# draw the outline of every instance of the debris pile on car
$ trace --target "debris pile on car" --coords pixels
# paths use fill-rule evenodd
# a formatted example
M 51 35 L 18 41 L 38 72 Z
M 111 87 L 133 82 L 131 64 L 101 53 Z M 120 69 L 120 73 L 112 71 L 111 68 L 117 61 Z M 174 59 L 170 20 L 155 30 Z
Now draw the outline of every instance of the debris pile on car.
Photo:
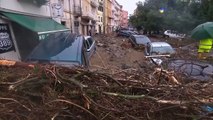
M 134 69 L 132 68 L 114 71 L 114 74 L 105 74 L 103 73 L 87 71 L 80 68 L 65 68 L 52 65 L 32 64 L 3 61 L 0 66 L 0 73 L 1 77 L 0 86 L 0 104 L 1 108 L 0 112 L 2 120 L 15 119 L 27 120 L 28 119 L 39 119 L 44 120 L 48 119 L 55 120 L 63 119 L 84 120 L 115 120 L 119 119 L 128 120 L 151 119 L 165 120 L 170 119 L 213 119 L 213 113 L 212 108 L 213 106 L 213 99 L 212 95 L 213 91 L 213 81 L 185 81 L 178 75 L 173 72 L 158 68 L 152 68 L 148 66 L 144 66 L 143 69 Z

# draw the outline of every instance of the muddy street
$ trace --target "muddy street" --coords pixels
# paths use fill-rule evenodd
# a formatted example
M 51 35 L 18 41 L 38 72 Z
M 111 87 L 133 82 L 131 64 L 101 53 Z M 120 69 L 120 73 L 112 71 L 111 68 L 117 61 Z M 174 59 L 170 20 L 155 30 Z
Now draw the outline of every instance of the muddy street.
M 141 64 L 147 64 L 148 60 L 146 59 L 145 58 L 144 54 L 144 50 L 138 50 L 134 49 L 130 42 L 129 43 L 129 38 L 125 37 L 117 36 L 116 33 L 112 33 L 114 34 L 106 35 L 98 35 L 94 36 L 94 38 L 96 41 L 97 48 L 96 53 L 92 58 L 90 63 L 91 69 L 92 70 L 98 69 L 98 70 L 102 69 L 103 70 L 121 69 L 134 68 L 139 68 Z M 180 55 L 182 54 L 180 50 L 179 51 L 180 46 L 183 46 L 183 44 L 191 44 L 189 43 L 182 43 L 182 45 L 180 41 L 165 40 L 165 38 L 148 37 L 152 41 L 162 41 L 170 43 L 176 50 L 176 51 L 180 52 L 177 56 L 179 57 L 184 55 Z M 196 57 L 196 51 L 192 50 L 194 53 L 191 52 L 192 55 L 189 57 L 192 57 L 194 60 Z M 196 47 L 193 43 L 193 45 L 190 45 L 190 46 L 195 48 Z M 189 55 L 184 54 L 186 55 L 183 57 L 189 56 Z
M 96 71 L 103 72 L 109 74 L 113 74 L 121 70 L 128 70 L 128 69 L 132 70 L 132 69 L 140 71 L 146 71 L 150 69 L 143 69 L 149 66 L 152 70 L 153 69 L 158 66 L 154 65 L 156 64 L 151 63 L 149 59 L 145 58 L 144 52 L 143 48 L 142 50 L 135 49 L 129 41 L 129 38 L 120 36 L 117 36 L 116 33 L 113 33 L 109 35 L 95 35 L 94 38 L 96 41 L 96 52 L 91 59 L 90 64 L 90 70 L 92 71 Z M 149 37 L 149 39 L 153 42 L 157 41 L 166 42 L 172 45 L 176 52 L 174 56 L 170 58 L 166 61 L 164 66 L 167 66 L 167 64 L 174 62 L 177 60 L 186 61 L 181 63 L 181 65 L 186 67 L 183 67 L 179 69 L 176 65 L 177 68 L 171 67 L 165 69 L 169 69 L 174 70 L 178 72 L 183 72 L 183 74 L 189 74 L 186 69 L 190 69 L 190 71 L 196 71 L 200 73 L 199 75 L 196 73 L 190 73 L 190 75 L 196 74 L 196 76 L 191 76 L 194 78 L 206 80 L 206 75 L 204 74 L 208 73 L 207 78 L 208 79 L 212 79 L 212 77 L 211 77 L 213 73 L 211 59 L 209 61 L 205 61 L 205 63 L 200 63 L 197 61 L 202 61 L 197 58 L 197 42 L 185 39 L 187 40 L 181 40 L 173 39 L 158 37 Z M 206 66 L 201 66 L 196 63 L 203 64 L 208 64 L 207 68 L 204 67 Z M 189 67 L 191 66 L 195 66 L 198 65 L 197 67 Z M 202 72 L 208 70 L 207 72 L 202 73 Z M 201 69 L 196 69 L 199 68 Z
M 140 63 L 144 62 L 144 52 L 142 51 L 138 51 L 132 48 L 132 46 L 130 42 L 129 44 L 128 38 L 122 37 L 117 37 L 116 34 L 112 34 L 107 36 L 102 35 L 98 35 L 93 38 L 96 40 L 97 48 L 96 54 L 92 57 L 90 65 L 92 70 L 105 70 L 113 72 L 111 71 L 118 69 L 119 69 L 138 68 Z

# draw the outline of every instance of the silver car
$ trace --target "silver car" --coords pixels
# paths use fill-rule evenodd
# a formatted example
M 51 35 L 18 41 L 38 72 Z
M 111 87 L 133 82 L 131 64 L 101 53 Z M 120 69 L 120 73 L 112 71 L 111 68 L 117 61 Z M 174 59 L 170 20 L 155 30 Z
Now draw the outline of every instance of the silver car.
M 144 48 L 147 44 L 151 42 L 149 38 L 147 36 L 143 35 L 131 35 L 129 39 L 133 47 L 138 48 Z
M 151 58 L 152 62 L 153 62 L 158 65 L 161 65 L 163 61 L 162 58 L 169 57 L 173 54 L 175 53 L 175 51 L 171 45 L 165 42 L 151 42 L 146 44 L 148 45 L 145 48 L 145 57 L 147 58 Z
M 95 41 L 91 36 L 84 36 L 85 40 L 84 44 L 85 42 L 86 52 L 86 53 L 89 59 L 90 59 L 93 54 L 94 54 L 96 50 L 96 46 Z

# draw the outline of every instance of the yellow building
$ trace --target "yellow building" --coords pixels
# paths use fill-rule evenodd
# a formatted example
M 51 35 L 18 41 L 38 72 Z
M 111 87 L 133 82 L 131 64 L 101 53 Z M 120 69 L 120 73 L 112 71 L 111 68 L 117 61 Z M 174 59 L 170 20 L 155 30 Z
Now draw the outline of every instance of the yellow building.
M 94 32 L 95 34 L 95 26 L 97 19 L 97 15 L 98 1 L 96 0 L 83 0 L 82 3 L 82 13 L 80 25 L 80 33 L 84 35 L 89 35 L 89 30 L 91 30 L 93 34 Z
M 105 33 L 112 33 L 110 32 L 116 31 L 114 30 L 120 26 L 120 19 L 122 7 L 116 0 L 105 0 L 104 5 L 104 20 L 103 25 L 104 23 L 104 29 Z
M 106 34 L 111 32 L 112 30 L 111 20 L 112 21 L 111 19 L 113 18 L 112 15 L 112 0 L 105 0 L 104 3 L 104 33 Z

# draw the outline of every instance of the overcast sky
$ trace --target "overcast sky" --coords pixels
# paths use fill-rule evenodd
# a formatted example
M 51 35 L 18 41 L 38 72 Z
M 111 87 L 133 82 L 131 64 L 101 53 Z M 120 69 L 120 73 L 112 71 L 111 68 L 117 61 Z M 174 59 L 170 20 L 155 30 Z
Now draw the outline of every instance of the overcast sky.
M 116 0 L 119 4 L 123 6 L 123 10 L 129 11 L 128 12 L 128 14 L 133 14 L 133 13 L 136 8 L 136 4 L 138 1 L 142 1 L 142 2 L 145 0 Z

